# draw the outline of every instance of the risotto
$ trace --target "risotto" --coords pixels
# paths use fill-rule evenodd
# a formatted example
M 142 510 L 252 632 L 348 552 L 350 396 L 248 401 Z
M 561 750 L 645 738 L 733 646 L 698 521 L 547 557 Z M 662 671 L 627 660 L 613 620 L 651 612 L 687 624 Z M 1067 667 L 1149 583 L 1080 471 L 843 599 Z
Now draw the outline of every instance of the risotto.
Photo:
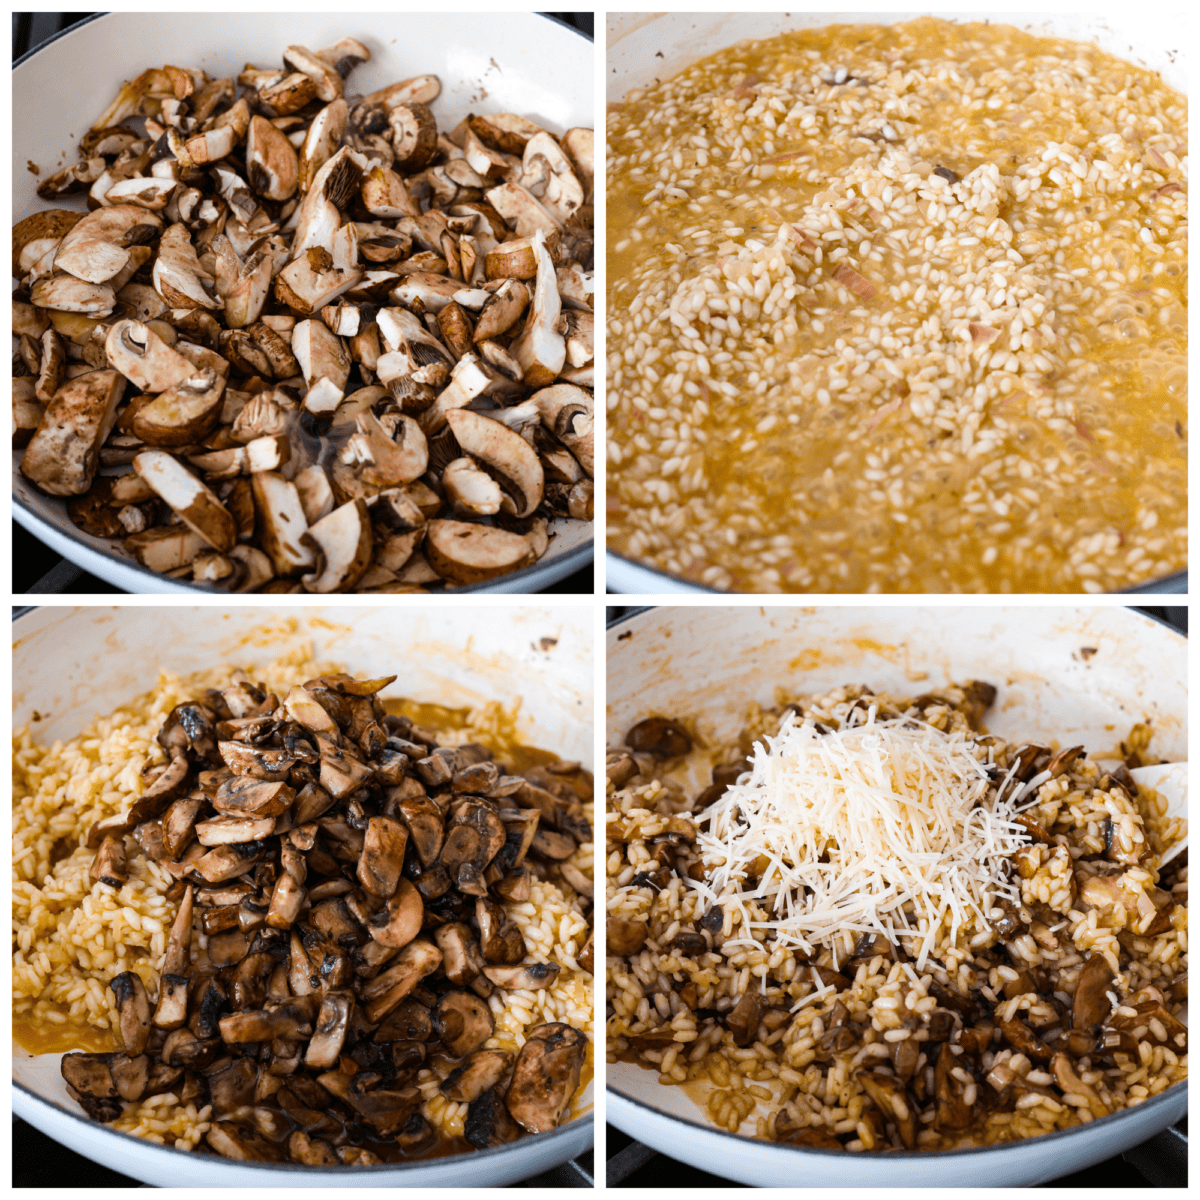
M 498 1144 L 568 1119 L 592 1074 L 590 776 L 578 766 L 515 741 L 513 714 L 494 703 L 469 712 L 376 697 L 388 680 L 355 681 L 301 650 L 247 675 L 228 666 L 185 678 L 163 673 L 151 691 L 91 724 L 71 740 L 43 746 L 29 726 L 14 734 L 14 1038 L 30 1054 L 65 1053 L 62 1073 L 89 1114 L 157 1143 L 272 1161 L 368 1165 Z M 518 1098 L 523 1062 L 556 1053 L 564 1059 L 566 1087 L 534 1112 Z M 480 837 L 461 831 L 472 821 L 503 845 L 479 865 Z M 332 774 L 334 749 L 344 755 L 349 783 Z
M 1186 567 L 1187 100 L 1156 75 L 1080 43 L 1034 37 L 1010 27 L 922 19 L 892 26 L 840 25 L 737 45 L 611 105 L 608 121 L 608 523 L 610 548 L 654 568 L 716 590 L 760 592 L 1102 592 L 1156 579 Z
M 1079 748 L 1007 743 L 981 729 L 996 689 L 976 681 L 908 699 L 856 685 L 749 712 L 740 740 L 704 755 L 682 721 L 648 717 L 610 755 L 607 827 L 608 1057 L 638 1063 L 704 1102 L 713 1124 L 733 1132 L 827 1150 L 947 1149 L 1016 1140 L 1070 1127 L 1142 1102 L 1187 1077 L 1187 854 L 1161 861 L 1187 827 L 1155 792 L 1138 788 L 1128 769 L 1142 765 L 1150 730 L 1138 725 L 1122 748 L 1126 760 L 1103 766 Z M 698 763 L 712 763 L 712 784 L 699 793 L 678 783 Z

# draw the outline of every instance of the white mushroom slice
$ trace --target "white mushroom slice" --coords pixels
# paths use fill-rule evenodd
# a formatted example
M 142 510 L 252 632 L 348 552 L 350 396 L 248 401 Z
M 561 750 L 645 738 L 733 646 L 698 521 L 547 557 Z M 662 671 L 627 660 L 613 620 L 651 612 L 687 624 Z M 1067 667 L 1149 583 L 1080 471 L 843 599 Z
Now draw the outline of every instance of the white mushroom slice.
M 582 270 L 574 266 L 557 268 L 556 275 L 559 293 L 563 304 L 572 308 L 591 311 L 594 306 L 594 277 L 592 272 Z
M 169 311 L 169 307 L 159 294 L 149 285 L 137 283 L 128 283 L 117 292 L 116 299 L 126 306 L 125 311 L 132 310 L 135 321 L 148 322 L 159 318 Z
M 39 370 L 35 385 L 35 398 L 43 404 L 49 404 L 63 381 L 66 364 L 66 353 L 62 338 L 54 329 L 50 328 L 42 334 Z
M 246 145 L 246 172 L 250 187 L 258 194 L 272 200 L 281 201 L 289 199 L 296 192 L 299 178 L 299 161 L 295 151 L 285 136 L 264 117 L 256 115 L 251 118 Z
M 446 413 L 446 419 L 461 449 L 475 460 L 498 482 L 505 494 L 503 510 L 519 517 L 531 516 L 541 502 L 544 490 L 544 472 L 537 454 L 522 437 L 499 422 L 465 409 L 455 409 Z
M 216 260 L 215 279 L 216 289 L 223 302 L 225 322 L 228 327 L 234 329 L 254 324 L 261 314 L 269 294 L 274 262 L 269 256 L 257 251 L 243 263 L 228 238 L 222 232 L 212 240 L 211 247 Z
M 538 232 L 549 234 L 559 232 L 561 224 L 532 194 L 519 184 L 509 182 L 490 189 L 485 194 L 486 198 L 521 238 L 532 237 Z
M 193 444 L 204 438 L 216 426 L 220 415 L 225 380 L 213 370 L 204 370 L 191 375 L 138 409 L 134 415 L 131 424 L 132 433 L 150 446 L 172 448 Z
M 431 433 L 441 428 L 450 410 L 463 408 L 486 390 L 491 382 L 491 377 L 481 369 L 477 357 L 473 354 L 467 354 L 461 359 L 452 372 L 449 384 L 438 396 L 434 404 L 422 417 L 422 427 Z
M 566 131 L 561 140 L 562 149 L 569 157 L 577 175 L 585 190 L 585 203 L 591 204 L 593 200 L 594 178 L 594 130 L 576 127 Z
M 438 576 L 452 583 L 466 585 L 482 582 L 519 570 L 536 562 L 538 556 L 528 537 L 491 526 L 472 524 L 454 520 L 439 519 L 428 522 L 424 547 L 425 558 Z M 405 580 L 405 573 L 400 572 L 397 577 Z M 418 578 L 407 582 L 422 582 Z
M 332 251 L 330 240 L 341 223 L 340 210 L 348 205 L 355 192 L 359 190 L 364 173 L 370 166 L 369 160 L 344 145 L 318 170 L 295 217 L 295 240 L 292 254 L 299 255 L 310 248 L 321 247 Z
M 373 385 L 359 389 L 347 396 L 334 414 L 332 425 L 334 429 L 353 425 L 359 413 L 369 409 L 389 396 L 387 388 Z
M 12 445 L 14 449 L 21 448 L 29 443 L 43 416 L 44 407 L 36 401 L 34 379 L 28 376 L 12 377 L 12 400 L 13 422 Z
M 430 109 L 419 101 L 411 100 L 393 104 L 389 116 L 396 167 L 409 172 L 421 171 L 432 160 L 438 149 L 438 139 L 436 121 Z
M 258 91 L 259 104 L 263 110 L 280 117 L 300 110 L 316 97 L 316 88 L 311 78 L 302 72 L 297 71 L 286 75 L 276 82 L 260 87 Z
M 590 362 L 582 367 L 565 366 L 559 375 L 559 381 L 590 389 L 595 387 L 595 379 L 594 362 Z
M 525 311 L 530 301 L 530 293 L 528 287 L 518 279 L 508 278 L 490 296 L 481 309 L 473 336 L 476 342 L 490 340 L 507 331 L 515 325 Z
M 533 248 L 539 264 L 531 308 L 524 331 L 511 345 L 511 352 L 522 367 L 524 381 L 531 386 L 542 386 L 552 383 L 565 364 L 566 350 L 565 340 L 557 330 L 561 310 L 554 265 L 545 245 L 544 237 L 539 233 L 533 237 Z
M 116 421 L 117 407 L 124 390 L 125 379 L 116 371 L 98 370 L 79 376 L 60 387 L 42 415 L 37 428 L 27 445 L 20 466 L 21 472 L 43 491 L 58 496 L 80 495 L 89 490 L 99 463 L 100 449 Z
M 276 471 L 290 460 L 290 442 L 288 438 L 277 436 L 263 436 L 245 444 L 246 466 L 249 473 Z
M 361 480 L 372 487 L 391 488 L 417 480 L 428 467 L 428 445 L 421 429 L 411 417 L 393 413 L 386 415 L 383 423 L 369 409 L 359 413 L 356 419 L 357 432 L 350 437 L 339 454 L 339 461 L 352 466 Z
M 234 519 L 215 494 L 173 456 L 161 450 L 146 450 L 133 458 L 133 468 L 185 524 L 219 552 L 227 552 L 237 541 L 237 528 Z
M 17 223 L 12 230 L 13 276 L 21 276 L 52 247 L 57 245 L 69 230 L 83 218 L 83 214 L 62 209 L 54 209 L 36 213 Z
M 397 82 L 370 94 L 363 101 L 366 105 L 391 107 L 396 104 L 413 101 L 428 104 L 439 96 L 441 89 L 439 78 L 433 75 L 421 75 L 409 79 Z
M 283 268 L 275 279 L 275 295 L 281 302 L 301 314 L 314 314 L 354 286 L 363 275 L 358 269 L 340 269 L 334 266 L 331 255 L 320 247 L 307 252 Z
M 302 46 L 294 45 L 287 47 L 283 55 L 284 63 L 297 71 L 301 71 L 313 81 L 317 97 L 327 103 L 339 99 L 343 93 L 343 81 L 341 76 L 333 66 Z
M 474 464 L 471 459 L 464 457 L 453 460 L 444 468 L 441 478 L 442 485 L 453 507 L 459 510 L 482 515 L 494 515 L 500 511 L 504 495 L 499 486 L 489 475 Z
M 468 127 L 465 131 L 463 150 L 467 162 L 479 175 L 489 178 L 494 182 L 519 171 L 521 167 L 521 160 L 511 155 L 506 155 L 485 145 L 473 130 Z
M 299 154 L 298 175 L 298 184 L 301 191 L 307 192 L 319 169 L 329 160 L 339 147 L 345 131 L 349 110 L 344 99 L 337 98 L 323 108 L 313 120 L 307 131 Z
M 311 400 L 306 396 L 305 407 L 313 412 L 331 411 L 341 402 L 352 364 L 344 344 L 322 321 L 310 319 L 299 322 L 293 330 L 291 348 L 311 393 L 322 379 L 333 386 L 320 389 L 320 395 Z M 335 402 L 328 407 L 333 390 L 337 393 Z
M 594 360 L 594 317 L 592 313 L 578 310 L 568 309 L 562 312 L 559 324 L 559 329 L 566 339 L 566 361 L 570 367 L 583 367 Z
M 409 275 L 390 292 L 390 300 L 409 309 L 419 306 L 426 312 L 437 313 L 454 299 L 461 289 L 461 283 L 447 277 L 423 272 L 416 272 Z
M 321 311 L 321 319 L 330 331 L 339 337 L 352 338 L 360 332 L 361 324 L 361 316 L 360 309 L 354 305 L 326 305 Z
M 589 476 L 594 476 L 593 445 L 594 417 L 594 400 L 591 393 L 571 384 L 558 384 L 538 391 L 530 398 L 530 402 L 536 405 L 545 426 L 573 453 Z
M 353 589 L 370 565 L 372 550 L 372 530 L 365 503 L 361 500 L 351 500 L 311 526 L 305 537 L 320 550 L 320 565 L 318 571 L 302 576 L 302 583 L 307 591 L 319 593 L 347 592 Z
M 364 44 L 352 38 L 342 38 L 331 46 L 315 52 L 317 57 L 335 69 L 344 80 L 359 63 L 371 61 L 371 52 Z
M 50 326 L 49 319 L 31 304 L 20 301 L 12 301 L 12 333 L 16 336 L 25 335 L 36 339 L 41 337 Z
M 323 468 L 315 464 L 306 467 L 297 472 L 292 482 L 297 492 L 306 522 L 310 526 L 329 514 L 335 506 L 335 499 L 327 474 Z
M 468 123 L 472 131 L 489 147 L 513 155 L 522 155 L 529 139 L 544 131 L 541 127 L 526 118 L 509 113 L 480 116 L 472 115 L 468 117 Z
M 306 393 L 304 404 L 306 411 L 318 416 L 328 416 L 336 412 L 344 397 L 344 392 L 338 385 L 328 378 L 320 378 Z
M 308 526 L 297 488 L 277 472 L 266 472 L 251 476 L 256 518 L 256 532 L 259 544 L 270 559 L 277 575 L 290 577 L 312 567 L 315 562 L 314 551 L 302 540 Z
M 200 166 L 215 162 L 228 156 L 236 147 L 240 139 L 235 128 L 228 126 L 216 127 L 196 136 L 186 139 L 183 155 L 176 151 L 176 156 L 186 163 L 190 160 L 192 165 Z
M 503 243 L 488 251 L 485 258 L 485 273 L 488 280 L 511 278 L 523 280 L 533 280 L 537 274 L 538 262 L 533 246 L 533 238 L 522 238 Z
M 229 556 L 242 564 L 246 573 L 235 590 L 244 593 L 252 592 L 275 577 L 269 558 L 257 547 L 240 544 L 233 547 L 229 552 Z
M 540 201 L 543 208 L 561 224 L 565 224 L 584 202 L 585 190 L 576 175 L 569 159 L 550 133 L 540 132 L 527 142 L 523 156 L 523 168 L 520 181 L 527 191 Z
M 124 545 L 140 564 L 157 573 L 163 574 L 180 569 L 190 564 L 205 546 L 205 542 L 198 534 L 183 526 L 159 527 L 135 533 L 125 538 Z
M 248 183 L 234 170 L 225 166 L 218 166 L 213 169 L 212 175 L 215 180 L 218 194 L 224 199 L 229 206 L 233 217 L 244 225 L 252 221 L 260 210 L 259 205 Z
M 571 486 L 568 496 L 568 511 L 570 516 L 575 519 L 585 521 L 590 521 L 594 519 L 594 483 L 592 479 L 588 478 L 579 481 Z
M 115 303 L 115 291 L 106 285 L 88 283 L 68 275 L 58 275 L 38 280 L 30 290 L 30 298 L 33 304 L 40 309 L 98 317 L 108 316 L 113 310 Z
M 160 240 L 158 254 L 151 274 L 154 287 L 168 304 L 176 308 L 192 309 L 197 307 L 212 310 L 222 308 L 221 302 L 216 298 L 213 277 L 200 265 L 186 225 L 176 223 L 164 231 Z
M 153 331 L 140 321 L 122 320 L 115 323 L 108 331 L 105 341 L 105 350 L 109 364 L 120 372 L 143 393 L 158 393 L 167 391 L 195 374 L 195 367 L 188 359 L 168 345 Z
M 420 208 L 409 193 L 403 179 L 388 167 L 376 166 L 365 177 L 362 184 L 362 201 L 369 213 L 379 218 L 396 219 L 404 217 L 417 218 L 421 215 Z
M 188 455 L 187 460 L 189 464 L 204 473 L 206 480 L 210 482 L 232 478 L 246 473 L 247 456 L 245 446 L 237 446 L 220 450 Z

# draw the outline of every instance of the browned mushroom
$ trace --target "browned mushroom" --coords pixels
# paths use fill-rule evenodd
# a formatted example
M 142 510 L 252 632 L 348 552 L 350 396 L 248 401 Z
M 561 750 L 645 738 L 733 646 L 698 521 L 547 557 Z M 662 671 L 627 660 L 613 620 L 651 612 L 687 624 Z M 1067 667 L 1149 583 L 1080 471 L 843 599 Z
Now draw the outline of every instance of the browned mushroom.
M 678 724 L 664 717 L 647 718 L 635 725 L 626 735 L 625 742 L 635 752 L 647 753 L 660 758 L 676 758 L 688 754 L 692 747 L 692 739 Z
M 513 1118 L 530 1133 L 548 1132 L 559 1124 L 579 1083 L 587 1041 L 582 1033 L 563 1023 L 539 1025 L 530 1031 L 515 1063 L 512 1082 L 506 1095 L 506 1104 Z
M 512 1065 L 513 1059 L 509 1052 L 498 1050 L 478 1050 L 469 1055 L 441 1084 L 439 1090 L 451 1101 L 470 1104 L 501 1081 Z
M 493 1034 L 494 1024 L 488 1005 L 473 993 L 462 991 L 451 991 L 441 997 L 433 1014 L 433 1027 L 438 1036 L 453 1056 L 461 1057 L 479 1048 Z
M 128 879 L 128 869 L 123 838 L 106 836 L 101 844 L 89 874 L 91 879 L 119 889 Z
M 109 984 L 117 1005 L 120 1033 L 126 1053 L 132 1056 L 140 1055 L 146 1046 L 150 1031 L 151 1015 L 148 994 L 139 975 L 126 970 L 113 978 Z

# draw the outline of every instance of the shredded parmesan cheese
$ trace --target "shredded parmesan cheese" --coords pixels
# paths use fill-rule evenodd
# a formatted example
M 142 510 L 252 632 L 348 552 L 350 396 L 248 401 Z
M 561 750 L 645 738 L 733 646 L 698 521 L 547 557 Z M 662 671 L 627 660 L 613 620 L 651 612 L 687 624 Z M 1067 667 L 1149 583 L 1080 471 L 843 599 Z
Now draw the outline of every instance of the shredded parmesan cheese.
M 990 751 L 968 733 L 945 733 L 911 716 L 879 719 L 873 706 L 860 724 L 825 733 L 789 711 L 777 735 L 755 745 L 752 768 L 701 815 L 698 842 L 708 876 L 690 885 L 735 915 L 728 947 L 752 946 L 770 930 L 777 942 L 809 954 L 818 946 L 834 946 L 848 933 L 879 933 L 895 943 L 901 935 L 918 940 L 917 967 L 922 970 L 929 955 L 958 936 L 988 929 L 987 915 L 999 898 L 1020 899 L 1016 887 L 1008 881 L 1008 857 L 1029 840 L 1026 831 L 1012 820 L 1016 799 L 994 784 L 989 773 Z

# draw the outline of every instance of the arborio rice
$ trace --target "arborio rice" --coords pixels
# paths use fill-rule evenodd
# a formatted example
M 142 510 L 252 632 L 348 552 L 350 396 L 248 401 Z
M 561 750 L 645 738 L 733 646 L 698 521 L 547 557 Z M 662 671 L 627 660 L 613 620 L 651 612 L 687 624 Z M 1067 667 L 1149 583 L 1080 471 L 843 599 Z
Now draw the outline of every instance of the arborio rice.
M 85 847 L 92 824 L 118 816 L 143 792 L 142 768 L 162 758 L 155 737 L 169 713 L 178 705 L 231 682 L 237 669 L 225 666 L 183 677 L 162 671 L 154 688 L 129 704 L 93 720 L 78 736 L 46 746 L 37 740 L 35 724 L 13 732 L 13 1008 L 15 1038 L 34 1052 L 113 1049 L 119 1022 L 108 982 L 124 971 L 136 972 L 153 998 L 177 905 L 164 897 L 174 880 L 141 852 L 128 854 L 129 881 L 118 889 L 88 878 L 96 852 Z M 547 990 L 498 992 L 489 999 L 496 1029 L 486 1048 L 519 1050 L 530 1027 L 559 1020 L 587 1033 L 589 1041 L 583 1084 L 593 1076 L 591 978 L 578 961 L 589 935 L 583 900 L 568 884 L 534 880 L 529 902 L 508 906 L 535 960 L 560 963 L 562 970 Z M 210 1127 L 210 1111 L 165 1092 L 130 1105 L 111 1127 L 182 1149 L 194 1149 Z M 482 742 L 501 754 L 511 734 L 514 715 L 493 703 L 471 712 L 463 729 L 439 732 L 442 745 Z M 341 668 L 314 660 L 309 646 L 250 672 L 281 696 L 294 685 Z M 461 1137 L 467 1105 L 447 1102 L 438 1092 L 441 1075 L 425 1068 L 417 1079 L 425 1098 L 421 1112 L 444 1138 Z M 582 844 L 568 862 L 591 879 L 593 847 Z
M 1079 753 L 1005 742 L 980 732 L 980 720 L 996 689 L 972 682 L 910 700 L 851 686 L 768 710 L 751 706 L 740 739 L 713 752 L 713 785 L 697 795 L 672 783 L 704 760 L 683 725 L 658 718 L 639 723 L 609 760 L 606 862 L 608 1054 L 653 1068 L 664 1086 L 700 1083 L 711 1121 L 724 1129 L 806 1146 L 845 1150 L 938 1149 L 1015 1140 L 1074 1125 L 1135 1105 L 1186 1078 L 1187 910 L 1187 851 L 1159 871 L 1159 857 L 1187 828 L 1155 793 L 1136 789 L 1126 767 L 1142 765 L 1150 730 L 1137 725 L 1122 749 L 1126 762 L 1105 767 Z M 935 950 L 919 969 L 920 934 L 879 935 L 849 930 L 813 942 L 807 952 L 788 944 L 786 912 L 746 897 L 773 874 L 768 856 L 710 900 L 724 858 L 710 837 L 723 794 L 733 785 L 743 824 L 765 749 L 751 765 L 754 743 L 808 722 L 810 735 L 840 737 L 874 721 L 901 717 L 968 740 L 990 780 L 988 805 L 1011 788 L 1022 838 L 991 908 L 971 914 L 951 938 L 948 921 L 935 927 Z

